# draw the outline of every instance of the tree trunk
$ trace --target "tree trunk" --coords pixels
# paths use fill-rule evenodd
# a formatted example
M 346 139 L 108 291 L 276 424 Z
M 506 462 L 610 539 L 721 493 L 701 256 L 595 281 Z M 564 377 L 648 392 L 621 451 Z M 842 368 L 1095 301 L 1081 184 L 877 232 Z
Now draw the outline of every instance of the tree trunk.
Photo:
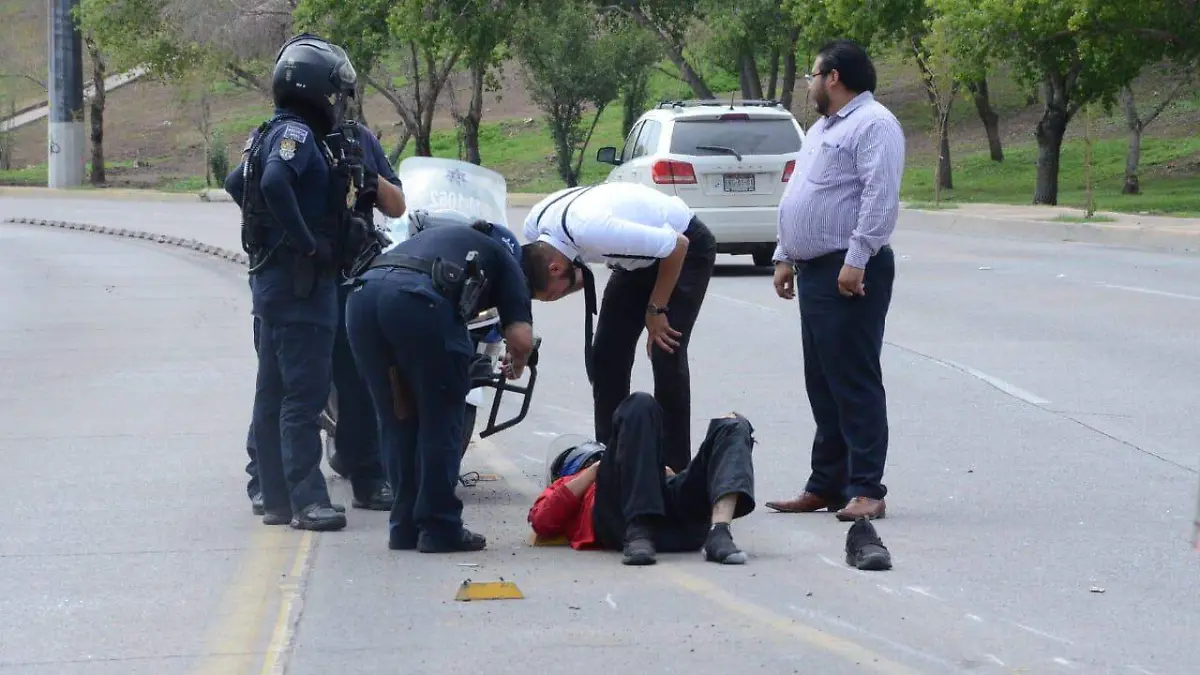
M 1058 186 L 1061 146 L 1070 117 L 1067 98 L 1068 94 L 1061 77 L 1047 77 L 1044 87 L 1046 103 L 1043 115 L 1036 127 L 1035 136 L 1038 146 L 1037 170 L 1033 204 L 1044 205 L 1058 205 Z
M 739 59 L 742 84 L 743 96 L 748 99 L 763 99 L 761 77 L 758 71 L 753 48 L 752 46 L 746 45 L 743 50 Z
M 972 95 L 975 106 L 979 116 L 984 125 L 989 145 L 991 159 L 996 162 L 1003 162 L 1004 158 L 998 123 L 998 115 L 991 106 L 987 78 L 982 78 L 976 82 L 968 84 L 968 89 Z
M 633 126 L 644 111 L 645 104 L 648 92 L 649 70 L 644 70 L 633 77 L 623 93 L 622 139 L 627 137 Z
M 667 34 L 656 25 L 639 9 L 635 7 L 626 12 L 641 26 L 658 36 L 666 45 L 666 50 L 668 57 L 679 70 L 682 78 L 692 89 L 695 95 L 701 99 L 714 99 L 714 95 L 700 76 L 691 66 L 683 55 L 682 46 L 678 44 Z
M 466 161 L 476 165 L 481 165 L 481 158 L 479 138 L 479 130 L 483 112 L 483 101 L 485 78 L 487 66 L 486 61 L 477 61 L 471 65 L 472 93 L 467 113 L 462 122 Z
M 1122 194 L 1140 194 L 1140 184 L 1138 174 L 1141 150 L 1141 143 L 1144 126 L 1137 111 L 1133 92 L 1129 86 L 1125 86 L 1120 91 L 1121 101 L 1124 112 L 1129 133 L 1129 142 L 1127 151 L 1126 164 Z
M 919 38 L 912 38 L 911 44 L 915 58 L 924 82 L 928 99 L 931 107 L 934 124 L 939 137 L 939 150 L 937 180 L 940 188 L 951 189 L 953 185 L 949 143 L 948 122 L 949 103 L 947 107 L 947 117 L 943 117 L 939 104 L 937 87 L 934 77 L 925 60 L 923 49 Z
M 776 100 L 780 65 L 780 49 L 777 47 L 772 50 L 770 62 L 770 71 L 767 96 L 768 100 Z
M 388 156 L 389 163 L 394 167 L 399 160 L 412 136 L 411 132 L 407 126 L 401 125 L 405 127 L 400 139 L 392 151 Z
M 786 109 L 791 110 L 793 102 L 793 95 L 797 77 L 796 44 L 799 39 L 799 28 L 792 28 L 789 34 L 788 48 L 784 58 L 784 72 L 781 87 L 782 93 L 780 101 Z
M 101 54 L 95 43 L 89 39 L 86 44 L 91 60 L 94 92 L 90 106 L 90 121 L 91 131 L 90 136 L 92 153 L 91 162 L 90 183 L 94 186 L 104 185 L 106 181 L 106 176 L 103 146 L 103 122 L 106 96 L 105 87 L 105 65 Z

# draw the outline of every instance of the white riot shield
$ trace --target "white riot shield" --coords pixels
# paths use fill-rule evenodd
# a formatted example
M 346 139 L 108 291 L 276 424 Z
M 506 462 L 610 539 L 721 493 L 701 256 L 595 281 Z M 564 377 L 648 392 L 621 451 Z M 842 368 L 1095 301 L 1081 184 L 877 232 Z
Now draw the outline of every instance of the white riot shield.
M 401 162 L 397 170 L 405 197 L 407 211 L 451 209 L 470 217 L 484 219 L 490 222 L 508 227 L 506 214 L 507 200 L 507 184 L 503 176 L 497 172 L 471 163 L 454 159 L 427 157 L 410 157 Z M 398 218 L 386 221 L 387 232 L 394 245 L 413 234 L 406 214 Z

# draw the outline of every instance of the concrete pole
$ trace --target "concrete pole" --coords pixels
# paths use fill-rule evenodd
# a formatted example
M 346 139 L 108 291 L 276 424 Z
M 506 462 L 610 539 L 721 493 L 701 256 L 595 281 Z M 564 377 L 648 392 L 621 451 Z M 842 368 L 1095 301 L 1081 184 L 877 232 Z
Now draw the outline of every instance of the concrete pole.
M 47 0 L 49 12 L 49 93 L 48 142 L 48 187 L 55 188 L 77 187 L 83 183 L 85 174 L 85 136 L 84 117 L 82 37 L 75 20 L 75 14 L 78 10 L 79 0 Z

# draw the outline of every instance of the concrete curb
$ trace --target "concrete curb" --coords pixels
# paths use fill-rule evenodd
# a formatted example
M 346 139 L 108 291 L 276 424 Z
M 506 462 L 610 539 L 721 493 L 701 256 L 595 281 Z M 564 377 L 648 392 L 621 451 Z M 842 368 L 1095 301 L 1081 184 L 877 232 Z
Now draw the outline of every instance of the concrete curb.
M 1174 226 L 1179 229 L 1118 223 L 1075 223 L 1012 217 L 991 217 L 974 214 L 956 214 L 951 211 L 927 211 L 916 209 L 904 209 L 912 216 L 919 214 L 921 221 L 916 227 L 919 231 L 984 236 L 1031 241 L 1082 243 L 1151 250 L 1163 252 L 1193 254 L 1200 253 L 1200 228 L 1186 225 Z
M 142 240 L 160 244 L 193 250 L 229 262 L 245 267 L 249 261 L 245 254 L 195 240 L 144 231 L 110 227 L 78 222 L 49 220 L 25 217 L 10 217 L 2 221 L 7 224 L 22 224 L 89 232 L 127 238 Z

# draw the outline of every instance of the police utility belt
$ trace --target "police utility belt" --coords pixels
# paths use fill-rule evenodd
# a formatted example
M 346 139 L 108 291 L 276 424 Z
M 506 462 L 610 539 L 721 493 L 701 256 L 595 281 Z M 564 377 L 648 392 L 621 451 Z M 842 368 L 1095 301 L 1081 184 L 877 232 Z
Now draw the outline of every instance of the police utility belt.
M 479 264 L 477 251 L 471 251 L 466 255 L 465 266 L 438 257 L 433 260 L 411 256 L 392 251 L 377 256 L 364 271 L 379 268 L 405 269 L 424 274 L 430 277 L 436 291 L 454 304 L 458 316 L 465 325 L 477 312 L 476 308 L 487 286 L 486 276 Z M 360 279 L 350 283 L 363 283 Z

